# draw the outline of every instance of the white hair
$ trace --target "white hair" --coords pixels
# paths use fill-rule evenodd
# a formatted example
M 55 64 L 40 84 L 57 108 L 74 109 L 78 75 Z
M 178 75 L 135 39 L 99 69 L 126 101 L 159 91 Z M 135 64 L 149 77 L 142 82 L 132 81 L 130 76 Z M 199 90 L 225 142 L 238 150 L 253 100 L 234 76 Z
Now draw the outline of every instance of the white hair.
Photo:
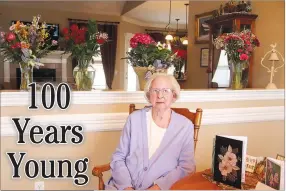
M 158 77 L 165 77 L 165 78 L 170 80 L 173 92 L 173 95 L 175 99 L 175 101 L 179 99 L 180 95 L 180 86 L 177 81 L 173 75 L 171 75 L 164 73 L 155 73 L 149 78 L 145 85 L 144 92 L 145 99 L 150 103 L 150 97 L 149 92 L 152 85 L 152 82 Z

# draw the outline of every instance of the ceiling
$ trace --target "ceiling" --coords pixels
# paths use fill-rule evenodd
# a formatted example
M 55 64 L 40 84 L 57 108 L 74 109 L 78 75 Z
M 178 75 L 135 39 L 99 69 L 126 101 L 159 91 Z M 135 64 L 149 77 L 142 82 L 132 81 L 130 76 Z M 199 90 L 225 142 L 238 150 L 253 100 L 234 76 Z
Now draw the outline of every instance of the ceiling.
M 169 17 L 170 1 L 147 1 L 142 4 L 138 6 L 123 15 L 140 21 L 142 21 L 140 22 L 159 24 L 163 24 L 167 25 L 169 21 Z M 185 3 L 189 3 L 189 1 L 171 1 L 171 22 L 172 24 L 176 24 L 176 20 L 174 19 L 180 19 L 179 24 L 185 25 L 186 21 L 186 8 Z
M 129 19 L 138 24 L 146 26 L 157 26 L 161 25 L 160 27 L 168 25 L 169 19 L 169 11 L 170 1 L 154 1 L 156 0 L 148 1 L 84 1 L 70 1 L 66 0 L 58 1 L 51 0 L 49 1 L 39 1 L 21 2 L 21 3 L 13 1 L 0 2 L 0 4 L 7 4 L 11 6 L 20 6 L 26 8 L 37 8 L 53 10 L 60 10 L 74 12 L 99 14 L 104 15 L 109 15 L 122 16 Z M 173 27 L 176 26 L 176 18 L 180 19 L 179 22 L 180 28 L 185 27 L 186 21 L 186 8 L 185 3 L 189 3 L 189 1 L 179 0 L 172 0 L 171 3 L 172 7 L 171 12 L 171 24 L 173 24 Z
M 37 8 L 53 10 L 58 10 L 84 13 L 82 12 L 89 13 L 107 15 L 113 15 L 120 16 L 126 1 L 71 1 L 66 0 L 56 1 L 51 0 L 49 1 L 38 1 L 20 2 L 22 3 L 10 1 L 11 2 L 0 2 L 0 4 L 5 4 L 13 6 L 20 6 L 26 8 Z

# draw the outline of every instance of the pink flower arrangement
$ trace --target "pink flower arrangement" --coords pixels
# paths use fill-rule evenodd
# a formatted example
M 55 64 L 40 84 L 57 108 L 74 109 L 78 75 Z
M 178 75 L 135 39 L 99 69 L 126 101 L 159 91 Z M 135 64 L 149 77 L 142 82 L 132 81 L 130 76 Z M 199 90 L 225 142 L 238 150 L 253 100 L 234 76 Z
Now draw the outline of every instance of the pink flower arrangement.
M 236 32 L 223 34 L 217 37 L 214 41 L 214 45 L 215 45 L 217 49 L 221 49 L 225 50 L 230 60 L 237 62 L 249 60 L 249 59 L 253 52 L 255 48 L 260 46 L 260 43 L 257 37 L 249 30 L 245 30 L 241 32 Z
M 144 45 L 155 44 L 155 41 L 147 34 L 140 33 L 136 33 L 130 40 L 130 45 L 132 48 L 136 48 L 138 46 L 138 42 L 139 43 Z
M 128 59 L 132 66 L 135 67 L 139 66 L 140 67 L 154 67 L 158 69 L 161 68 L 167 69 L 171 64 L 172 60 L 173 53 L 163 45 L 157 45 L 150 35 L 141 33 L 136 33 L 130 40 L 131 51 L 127 52 L 127 57 L 123 58 L 124 59 Z

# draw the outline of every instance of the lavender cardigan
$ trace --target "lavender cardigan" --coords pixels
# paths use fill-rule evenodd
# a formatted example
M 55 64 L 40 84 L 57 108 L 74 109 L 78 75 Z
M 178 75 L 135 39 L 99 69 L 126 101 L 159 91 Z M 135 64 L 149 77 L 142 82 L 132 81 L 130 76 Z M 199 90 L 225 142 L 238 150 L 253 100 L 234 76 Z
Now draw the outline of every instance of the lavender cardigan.
M 146 112 L 151 108 L 143 108 L 130 114 L 122 132 L 119 145 L 112 157 L 111 168 L 111 174 L 112 176 L 105 186 L 105 189 L 117 189 L 122 190 L 127 187 L 132 187 L 137 190 L 142 190 L 147 189 L 154 184 L 156 184 L 162 189 L 167 190 L 177 181 L 189 173 L 195 173 L 194 148 L 194 142 L 193 138 L 194 134 L 194 128 L 192 122 L 183 116 L 173 111 L 172 110 L 170 123 L 159 147 L 150 159 L 148 155 L 148 143 L 146 119 Z

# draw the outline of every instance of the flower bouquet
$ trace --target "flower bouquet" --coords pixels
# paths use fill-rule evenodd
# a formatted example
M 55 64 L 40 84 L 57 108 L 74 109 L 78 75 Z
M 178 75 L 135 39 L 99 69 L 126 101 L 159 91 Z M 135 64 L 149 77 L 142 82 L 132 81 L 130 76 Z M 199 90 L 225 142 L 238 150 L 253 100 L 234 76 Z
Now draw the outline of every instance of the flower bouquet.
M 40 57 L 41 58 L 51 51 L 50 46 L 57 45 L 57 41 L 51 40 L 47 27 L 45 22 L 39 25 L 40 15 L 33 17 L 32 23 L 29 25 L 25 25 L 19 21 L 18 21 L 9 28 L 10 31 L 6 33 L 1 31 L 0 36 L 0 53 L 5 57 L 3 58 L 11 63 L 17 63 L 20 65 L 21 73 L 21 81 L 20 90 L 28 90 L 28 84 L 32 82 L 32 78 L 33 76 L 32 72 L 34 67 L 38 68 L 43 65 L 40 61 Z
M 107 42 L 108 37 L 107 33 L 102 33 L 97 31 L 97 26 L 96 21 L 89 20 L 86 27 L 79 28 L 77 24 L 70 25 L 70 28 L 63 28 L 62 33 L 63 38 L 61 40 L 65 45 L 65 52 L 71 52 L 71 57 L 76 59 L 78 63 L 77 67 L 75 67 L 73 74 L 76 82 L 77 90 L 92 90 L 93 81 L 95 76 L 95 71 L 91 64 L 93 61 L 93 57 L 100 54 L 100 46 Z
M 240 89 L 245 88 L 248 82 L 248 70 L 246 70 L 249 66 L 249 59 L 253 53 L 253 52 L 255 48 L 260 46 L 260 43 L 257 37 L 249 30 L 244 30 L 241 32 L 235 32 L 231 33 L 223 34 L 217 37 L 214 41 L 214 44 L 218 50 L 219 49 L 225 50 L 228 57 L 230 67 L 233 74 L 232 75 L 232 80 L 231 87 L 234 89 Z
M 182 45 L 182 41 L 186 38 L 184 37 L 182 38 L 178 37 L 174 37 L 174 40 L 171 42 L 172 52 L 175 53 L 176 57 L 174 57 L 173 64 L 175 68 L 175 74 L 174 74 L 176 79 L 185 79 L 186 77 L 186 71 L 182 72 L 183 67 L 187 66 L 186 65 L 187 59 L 187 46 L 183 44 Z
M 156 44 L 154 40 L 147 34 L 137 33 L 132 37 L 130 41 L 131 51 L 127 53 L 127 57 L 123 59 L 128 59 L 132 66 L 139 79 L 140 85 L 140 89 L 143 90 L 147 79 L 154 73 L 159 72 L 167 72 L 167 69 L 171 66 L 174 55 L 165 45 L 161 45 L 160 43 Z

